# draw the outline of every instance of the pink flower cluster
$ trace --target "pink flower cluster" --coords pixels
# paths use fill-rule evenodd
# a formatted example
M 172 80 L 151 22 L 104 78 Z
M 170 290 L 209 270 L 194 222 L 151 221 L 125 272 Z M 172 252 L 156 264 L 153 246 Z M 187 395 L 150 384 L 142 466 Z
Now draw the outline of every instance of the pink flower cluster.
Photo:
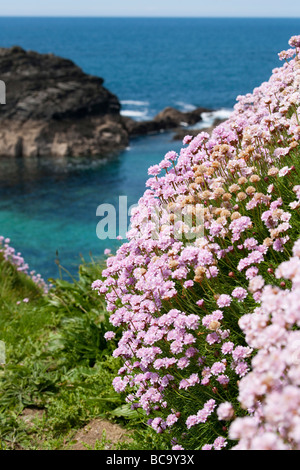
M 231 439 L 238 439 L 238 444 L 233 448 L 240 450 L 300 450 L 300 310 L 300 240 L 295 243 L 292 257 L 278 267 L 275 274 L 277 279 L 283 279 L 292 283 L 290 288 L 282 289 L 268 285 L 264 287 L 261 298 L 261 305 L 255 309 L 253 313 L 245 315 L 239 321 L 240 327 L 244 331 L 247 343 L 258 351 L 252 361 L 252 370 L 239 382 L 239 400 L 243 409 L 249 410 L 249 416 L 242 418 L 236 418 L 231 425 L 229 434 Z M 225 408 L 230 405 L 223 404 L 220 412 L 221 418 L 225 419 Z
M 211 399 L 205 403 L 203 409 L 199 410 L 196 415 L 189 416 L 186 421 L 187 428 L 189 429 L 197 424 L 206 422 L 208 418 L 212 413 L 214 410 L 216 406 L 216 404 L 215 400 Z
M 226 447 L 227 446 L 227 442 L 225 438 L 221 436 L 217 437 L 213 443 L 214 444 L 207 444 L 203 446 L 201 450 L 212 451 L 210 450 L 215 450 L 219 451 Z
M 29 266 L 21 255 L 21 253 L 17 253 L 14 248 L 10 246 L 10 239 L 0 236 L 0 253 L 4 259 L 12 264 L 16 267 L 18 271 L 23 273 L 27 275 L 32 279 L 34 283 L 46 293 L 48 293 L 50 287 L 43 279 L 40 274 L 38 274 L 34 271 L 29 271 Z
M 228 120 L 215 128 L 211 135 L 203 131 L 194 138 L 187 136 L 179 155 L 170 151 L 161 163 L 150 168 L 147 189 L 133 213 L 127 239 L 114 256 L 109 257 L 103 275 L 104 280 L 95 281 L 92 288 L 105 296 L 112 326 L 122 328 L 123 334 L 113 355 L 123 359 L 123 366 L 114 382 L 116 391 L 127 391 L 129 403 L 155 415 L 151 425 L 159 433 L 185 423 L 186 429 L 205 425 L 198 416 L 198 410 L 204 411 L 203 395 L 210 397 L 209 403 L 223 401 L 232 383 L 234 388 L 237 380 L 246 381 L 250 370 L 250 360 L 261 339 L 251 338 L 250 330 L 245 332 L 247 345 L 242 341 L 238 324 L 242 314 L 259 305 L 265 295 L 265 275 L 271 276 L 280 258 L 290 251 L 294 223 L 298 220 L 297 210 L 300 206 L 300 188 L 297 168 L 300 128 L 298 109 L 300 98 L 300 62 L 297 55 L 300 39 L 297 35 L 290 41 L 295 57 L 274 71 L 269 81 L 264 83 L 250 94 L 238 97 L 233 114 Z M 172 391 L 188 401 L 193 396 L 195 411 L 186 415 L 172 405 Z M 285 344 L 286 336 L 277 326 L 272 326 L 277 345 Z M 198 207 L 202 206 L 202 226 L 197 222 Z M 166 422 L 166 416 L 181 414 L 177 420 Z M 218 414 L 212 411 L 205 418 L 214 419 L 218 422 Z M 177 215 L 191 215 L 190 224 Z M 224 415 L 224 407 L 219 412 L 219 416 Z M 262 341 L 266 345 L 269 337 Z

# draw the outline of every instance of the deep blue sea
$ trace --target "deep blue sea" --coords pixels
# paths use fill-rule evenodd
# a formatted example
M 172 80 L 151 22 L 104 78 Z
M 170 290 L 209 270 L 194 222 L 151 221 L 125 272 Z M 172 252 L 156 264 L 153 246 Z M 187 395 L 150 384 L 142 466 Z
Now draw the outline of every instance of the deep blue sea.
M 122 113 L 137 119 L 149 119 L 168 105 L 185 111 L 200 105 L 218 111 L 215 115 L 226 116 L 234 106 L 237 95 L 250 92 L 271 76 L 272 69 L 280 65 L 277 53 L 288 47 L 288 39 L 293 35 L 300 34 L 300 19 L 208 19 L 76 18 L 0 18 L 0 48 L 16 45 L 43 53 L 51 52 L 72 60 L 88 73 L 103 77 L 107 88 L 117 95 L 122 104 Z M 171 133 L 132 140 L 129 148 L 113 160 L 105 164 L 98 160 L 0 159 L 0 234 L 12 239 L 12 245 L 24 255 L 30 266 L 47 278 L 59 275 L 54 262 L 57 250 L 63 266 L 75 273 L 82 254 L 88 262 L 90 255 L 101 257 L 105 248 L 115 249 L 120 243 L 114 240 L 98 240 L 95 227 L 99 221 L 95 211 L 100 204 L 109 203 L 117 207 L 119 196 L 127 196 L 129 205 L 136 203 L 144 191 L 148 166 L 159 162 L 168 150 L 180 150 L 181 143 L 172 140 Z M 206 116 L 207 124 L 212 116 Z

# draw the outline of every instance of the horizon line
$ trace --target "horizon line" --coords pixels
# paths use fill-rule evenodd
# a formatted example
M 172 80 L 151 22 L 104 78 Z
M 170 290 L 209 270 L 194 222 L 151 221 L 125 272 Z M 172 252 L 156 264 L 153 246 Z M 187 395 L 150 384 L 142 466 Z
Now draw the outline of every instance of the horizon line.
M 76 18 L 83 19 L 300 19 L 300 15 L 295 17 L 296 16 L 230 16 L 226 15 L 222 16 L 212 16 L 208 15 L 198 16 L 169 16 L 165 15 L 159 16 L 151 16 L 129 15 L 96 15 L 92 16 L 88 15 L 29 15 L 8 15 L 0 15 L 0 18 L 48 18 L 59 19 L 57 18 L 72 19 Z

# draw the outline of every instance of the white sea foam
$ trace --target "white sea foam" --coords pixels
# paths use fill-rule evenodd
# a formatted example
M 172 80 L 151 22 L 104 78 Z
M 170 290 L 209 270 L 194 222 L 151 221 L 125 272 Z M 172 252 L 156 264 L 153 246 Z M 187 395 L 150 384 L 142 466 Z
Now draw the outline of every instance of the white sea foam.
M 191 126 L 191 129 L 201 129 L 211 127 L 214 123 L 216 119 L 220 119 L 224 120 L 228 119 L 231 115 L 233 111 L 232 109 L 221 108 L 221 109 L 215 111 L 202 113 L 202 121 L 201 121 L 193 126 Z
M 149 109 L 148 111 L 149 102 L 145 101 L 135 100 L 125 100 L 121 101 L 121 103 L 122 107 L 121 112 L 122 117 L 123 116 L 132 118 L 138 121 L 141 120 L 146 120 L 150 119 L 149 115 L 148 114 Z
M 194 111 L 196 108 L 197 107 L 193 105 L 188 103 L 182 102 L 178 101 L 180 102 L 176 102 L 176 105 L 179 107 L 180 111 L 187 112 Z
M 148 111 L 147 110 L 143 111 L 132 110 L 128 109 L 129 110 L 121 110 L 120 114 L 123 116 L 135 118 L 141 118 L 145 119 L 148 113 Z
M 127 105 L 132 106 L 149 106 L 149 102 L 145 101 L 128 100 L 122 100 L 121 103 L 122 105 L 127 106 Z

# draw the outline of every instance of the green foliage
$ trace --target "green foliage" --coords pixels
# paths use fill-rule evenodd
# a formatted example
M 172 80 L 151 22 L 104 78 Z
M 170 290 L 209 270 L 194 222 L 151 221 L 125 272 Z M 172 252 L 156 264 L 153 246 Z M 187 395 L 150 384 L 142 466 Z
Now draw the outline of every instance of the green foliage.
M 119 443 L 116 447 L 117 450 L 140 450 L 144 451 L 157 450 L 170 450 L 170 437 L 168 433 L 164 434 L 158 434 L 149 426 L 144 425 L 140 425 L 133 428 L 130 441 Z
M 119 360 L 112 358 L 113 342 L 105 342 L 104 333 L 112 328 L 108 320 L 108 315 L 98 295 L 91 288 L 91 284 L 95 278 L 101 277 L 101 267 L 93 263 L 80 265 L 78 278 L 69 282 L 63 279 L 52 280 L 53 287 L 48 295 L 43 295 L 30 279 L 16 271 L 14 267 L 0 258 L 0 340 L 6 344 L 6 364 L 0 367 L 0 449 L 14 449 L 18 448 L 33 449 L 39 448 L 48 449 L 62 448 L 72 438 L 72 434 L 92 419 L 100 416 L 109 419 L 117 419 L 125 425 L 131 418 L 112 412 L 124 405 L 124 398 L 115 392 L 112 386 L 112 381 L 120 366 Z M 41 410 L 30 424 L 23 417 L 24 410 Z M 29 299 L 28 304 L 22 299 Z
M 103 451 L 104 450 L 108 450 L 112 448 L 113 446 L 113 445 L 112 441 L 107 439 L 105 429 L 102 434 L 101 440 L 96 440 L 94 447 L 91 446 L 86 444 L 83 446 L 88 450 L 99 450 Z

